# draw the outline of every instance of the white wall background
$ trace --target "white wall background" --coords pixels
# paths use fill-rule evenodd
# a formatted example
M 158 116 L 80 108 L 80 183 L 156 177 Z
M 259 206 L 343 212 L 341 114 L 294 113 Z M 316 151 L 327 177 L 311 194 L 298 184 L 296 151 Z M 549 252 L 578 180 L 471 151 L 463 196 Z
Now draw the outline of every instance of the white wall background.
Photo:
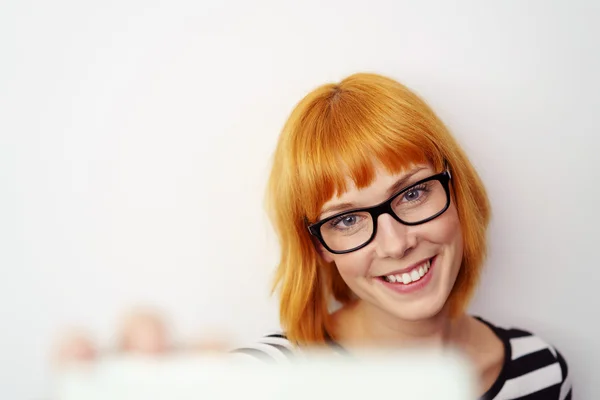
M 276 303 L 268 297 L 269 279 L 278 253 L 262 207 L 264 185 L 276 136 L 293 105 L 314 86 L 359 71 L 372 71 L 394 76 L 423 95 L 446 121 L 469 152 L 487 184 L 494 208 L 490 260 L 472 311 L 500 324 L 511 324 L 535 331 L 556 345 L 569 360 L 578 398 L 600 398 L 600 388 L 593 381 L 600 367 L 597 232 L 600 176 L 597 161 L 600 105 L 599 6 L 595 1 L 306 1 L 293 3 L 281 1 L 99 1 L 4 1 L 0 23 L 0 398 L 39 399 L 46 397 L 50 382 L 46 360 L 51 340 L 63 326 L 78 324 L 91 328 L 104 345 L 109 346 L 116 319 L 126 307 L 146 301 L 169 312 L 180 339 L 190 338 L 207 326 L 230 330 L 237 340 L 248 340 L 277 325 Z

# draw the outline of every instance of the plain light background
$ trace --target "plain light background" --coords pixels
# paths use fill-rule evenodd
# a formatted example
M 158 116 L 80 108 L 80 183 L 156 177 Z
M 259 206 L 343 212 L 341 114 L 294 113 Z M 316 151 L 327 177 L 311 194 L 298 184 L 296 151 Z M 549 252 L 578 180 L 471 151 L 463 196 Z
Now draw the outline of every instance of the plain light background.
M 88 326 L 102 346 L 111 346 L 116 320 L 127 307 L 138 304 L 153 304 L 168 313 L 179 341 L 190 340 L 210 329 L 229 332 L 233 341 L 250 340 L 277 326 L 277 304 L 268 294 L 278 249 L 263 209 L 263 191 L 276 138 L 291 109 L 309 90 L 357 71 L 379 72 L 400 80 L 423 96 L 446 122 L 468 152 L 487 185 L 494 212 L 489 238 L 490 255 L 472 311 L 498 324 L 531 329 L 558 347 L 568 360 L 577 398 L 600 398 L 600 388 L 593 382 L 600 366 L 600 325 L 597 321 L 600 277 L 597 260 L 600 192 L 597 160 L 600 104 L 599 7 L 595 1 L 302 1 L 98 1 L 4 1 L 0 24 L 0 398 L 44 399 L 51 384 L 47 359 L 52 340 L 65 326 Z

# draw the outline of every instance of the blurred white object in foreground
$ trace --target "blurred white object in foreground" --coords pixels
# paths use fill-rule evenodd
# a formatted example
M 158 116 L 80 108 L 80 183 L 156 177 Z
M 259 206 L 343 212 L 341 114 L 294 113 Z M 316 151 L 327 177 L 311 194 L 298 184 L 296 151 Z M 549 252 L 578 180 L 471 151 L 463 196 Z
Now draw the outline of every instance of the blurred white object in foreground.
M 258 398 L 262 400 L 353 399 L 386 398 L 452 400 L 468 400 L 476 398 L 471 369 L 463 359 L 454 354 L 439 355 L 412 351 L 402 352 L 372 353 L 367 357 L 354 358 L 326 353 L 316 353 L 303 357 L 293 364 L 269 364 L 261 362 L 241 362 L 232 357 L 217 355 L 172 356 L 157 358 L 123 357 L 99 360 L 96 364 L 88 364 L 66 370 L 56 377 L 56 400 L 193 400 Z

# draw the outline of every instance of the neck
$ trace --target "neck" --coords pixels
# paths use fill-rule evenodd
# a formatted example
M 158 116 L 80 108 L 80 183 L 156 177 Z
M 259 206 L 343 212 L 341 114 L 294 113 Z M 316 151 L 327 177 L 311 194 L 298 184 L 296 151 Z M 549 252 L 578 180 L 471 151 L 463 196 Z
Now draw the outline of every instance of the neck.
M 377 343 L 378 345 L 399 347 L 425 346 L 429 348 L 441 348 L 451 345 L 459 345 L 466 333 L 464 328 L 466 316 L 462 316 L 455 319 L 450 318 L 449 311 L 445 308 L 431 318 L 417 321 L 403 320 L 361 302 L 345 307 L 345 309 L 338 320 L 338 332 L 339 340 L 349 347 L 362 346 L 372 347 L 371 343 Z

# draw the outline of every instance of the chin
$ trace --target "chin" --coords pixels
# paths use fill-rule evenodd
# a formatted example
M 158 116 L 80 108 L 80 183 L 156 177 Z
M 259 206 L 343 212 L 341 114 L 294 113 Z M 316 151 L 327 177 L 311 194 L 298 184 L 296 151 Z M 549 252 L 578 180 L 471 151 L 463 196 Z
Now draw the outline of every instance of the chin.
M 443 309 L 446 302 L 446 298 L 443 299 L 426 301 L 427 299 L 410 304 L 396 305 L 395 307 L 385 310 L 389 313 L 402 320 L 415 322 L 432 318 L 439 314 Z

